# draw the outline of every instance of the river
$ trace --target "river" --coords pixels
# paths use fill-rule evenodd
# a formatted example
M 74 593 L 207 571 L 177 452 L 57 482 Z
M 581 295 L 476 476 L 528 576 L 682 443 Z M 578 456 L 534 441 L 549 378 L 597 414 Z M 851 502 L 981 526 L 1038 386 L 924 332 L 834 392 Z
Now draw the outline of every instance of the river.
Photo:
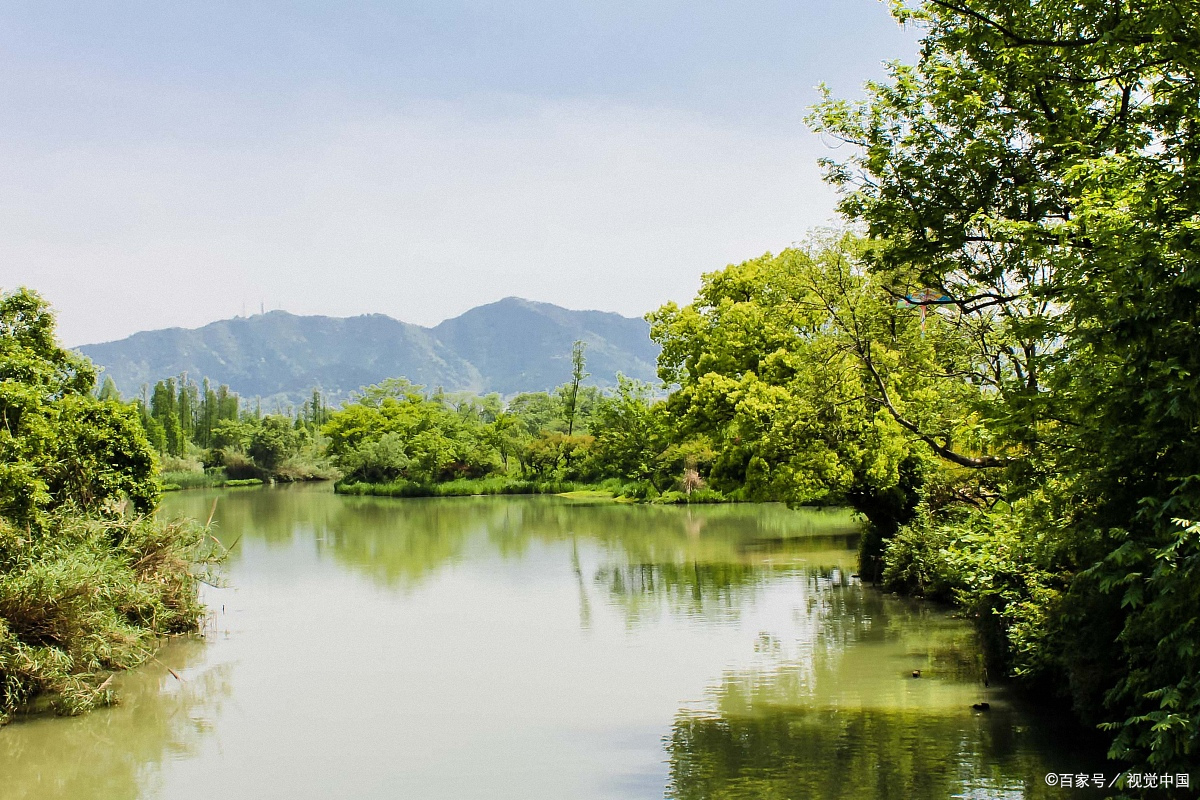
M 412 798 L 416 800 L 520 800 L 804 798 L 1050 798 L 1064 795 L 1044 782 L 1046 773 L 1113 772 L 1059 712 L 1026 707 L 995 683 L 985 688 L 979 646 L 970 626 L 939 608 L 879 592 L 855 578 L 856 524 L 846 512 L 763 505 L 660 507 L 546 497 L 503 497 L 414 500 L 338 497 L 325 485 L 175 493 L 165 499 L 162 514 L 206 518 L 216 500 L 214 533 L 233 550 L 220 588 L 204 588 L 211 615 L 203 635 L 170 642 L 149 665 L 117 679 L 122 704 L 78 718 L 26 717 L 0 730 L 0 799 Z M 1070 797 L 1102 796 L 1074 788 Z

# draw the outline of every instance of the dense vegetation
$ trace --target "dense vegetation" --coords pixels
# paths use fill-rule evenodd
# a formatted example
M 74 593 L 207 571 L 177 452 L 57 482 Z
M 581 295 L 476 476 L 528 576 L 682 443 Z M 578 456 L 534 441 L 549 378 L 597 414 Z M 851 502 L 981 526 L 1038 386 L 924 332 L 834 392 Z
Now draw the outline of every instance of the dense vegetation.
M 93 399 L 91 369 L 54 346 L 49 316 L 32 294 L 7 295 L 3 307 L 3 525 L 0 529 L 0 666 L 6 710 L 49 688 L 80 708 L 98 697 L 92 678 L 102 669 L 135 661 L 145 635 L 195 624 L 188 577 L 177 551 L 192 540 L 127 516 L 155 502 L 154 449 L 177 474 L 284 479 L 327 474 L 324 457 L 343 473 L 338 491 L 402 496 L 605 489 L 616 495 L 661 501 L 754 500 L 849 504 L 868 521 L 861 554 L 863 575 L 888 588 L 957 603 L 978 622 L 995 665 L 1031 688 L 1068 698 L 1081 718 L 1113 732 L 1112 756 L 1161 769 L 1187 770 L 1200 754 L 1200 147 L 1199 7 L 1151 0 L 1133 12 L 1113 2 L 1009 4 L 993 0 L 932 0 L 897 14 L 926 26 L 919 64 L 899 65 L 858 104 L 827 97 L 812 118 L 820 133 L 854 144 L 853 155 L 825 165 L 856 233 L 827 232 L 798 247 L 709 273 L 691 305 L 669 304 L 648 316 L 667 396 L 624 376 L 610 392 L 587 386 L 583 346 L 574 348 L 571 379 L 556 391 L 485 397 L 425 390 L 403 379 L 385 380 L 331 413 L 318 394 L 295 415 L 249 413 L 225 390 L 170 380 L 127 407 L 108 385 Z M 111 632 L 81 641 L 79 629 L 38 617 L 47 608 Z M 117 575 L 116 589 L 70 594 L 91 571 Z M 138 588 L 147 562 L 175 577 L 155 589 Z M 39 592 L 61 592 L 71 602 L 47 603 Z
M 936 413 L 893 399 L 872 372 L 882 362 L 873 339 L 860 355 L 875 388 L 875 405 L 944 458 L 969 470 L 946 491 L 927 483 L 914 520 L 887 545 L 884 578 L 893 586 L 956 599 L 978 616 L 1011 674 L 1070 695 L 1079 714 L 1114 731 L 1113 756 L 1158 766 L 1194 767 L 1200 751 L 1200 488 L 1200 241 L 1200 75 L 1200 5 L 1149 1 L 1007 4 L 996 0 L 934 0 L 898 14 L 927 28 L 917 66 L 893 66 L 890 81 L 872 86 L 860 104 L 827 99 L 814 118 L 821 133 L 854 144 L 853 156 L 827 165 L 829 178 L 844 189 L 843 213 L 863 223 L 878 246 L 861 259 L 866 273 L 899 297 L 946 310 L 970 351 L 921 371 L 925 378 L 975 388 L 968 419 Z
M 674 502 L 721 499 L 706 490 L 697 472 L 685 469 L 688 454 L 670 445 L 664 412 L 647 385 L 620 376 L 617 390 L 608 394 L 581 383 L 585 375 L 582 345 L 576 345 L 572 381 L 553 392 L 522 393 L 504 403 L 496 394 L 481 398 L 469 394 L 428 393 L 401 378 L 366 388 L 356 401 L 333 413 L 323 430 L 331 457 L 344 474 L 338 491 L 399 496 L 559 492 L 585 488 L 604 489 L 626 497 Z
M 184 376 L 157 382 L 152 391 L 143 386 L 143 396 L 131 402 L 147 438 L 159 456 L 164 489 L 246 485 L 267 480 L 289 481 L 326 479 L 337 475 L 326 463 L 320 429 L 331 414 L 322 393 L 317 389 L 297 408 L 289 407 L 264 416 L 259 402 L 252 408 L 242 408 L 239 396 L 223 384 L 214 390 L 206 378 L 200 385 Z M 121 402 L 121 395 L 110 378 L 106 378 L 98 392 L 99 399 Z
M 111 671 L 137 665 L 152 655 L 157 636 L 195 630 L 201 615 L 194 569 L 207 560 L 204 533 L 198 526 L 160 523 L 149 517 L 160 493 L 154 455 L 133 408 L 91 395 L 96 373 L 87 361 L 57 345 L 52 316 L 41 298 L 24 290 L 0 296 L 0 695 L 0 723 L 45 697 L 62 713 L 77 713 L 113 700 L 108 677 Z

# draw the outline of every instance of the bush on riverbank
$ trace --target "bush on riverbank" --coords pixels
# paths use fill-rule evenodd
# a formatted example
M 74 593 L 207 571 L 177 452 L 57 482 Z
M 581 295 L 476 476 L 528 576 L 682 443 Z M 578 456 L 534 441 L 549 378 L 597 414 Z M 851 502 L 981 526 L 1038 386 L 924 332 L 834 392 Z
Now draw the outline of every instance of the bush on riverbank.
M 916 520 L 903 528 L 886 544 L 882 582 L 884 589 L 958 605 L 975 621 L 992 664 L 1028 686 L 1052 687 L 1063 683 L 1068 661 L 1053 655 L 1063 651 L 1063 601 L 1070 580 L 1059 556 L 1045 538 L 1029 535 L 1036 529 L 1029 504 L 1022 502 L 1015 508 L 1006 506 L 988 513 L 969 513 L 962 508 L 933 518 L 924 508 Z
M 195 630 L 203 612 L 196 595 L 201 570 L 211 562 L 202 529 L 191 525 L 158 522 L 151 516 L 160 492 L 155 456 L 133 407 L 91 395 L 96 372 L 87 360 L 58 346 L 48 305 L 34 293 L 21 290 L 0 296 L 0 514 L 0 722 L 45 700 L 61 713 L 78 713 L 112 700 L 107 672 L 131 667 L 153 656 L 156 637 Z
M 298 453 L 287 458 L 270 470 L 261 469 L 249 457 L 237 452 L 221 453 L 219 462 L 223 465 L 206 468 L 197 460 L 191 469 L 162 470 L 161 477 L 163 491 L 170 491 L 199 488 L 214 488 L 259 485 L 269 481 L 285 483 L 311 481 L 336 480 L 341 474 L 322 458 L 312 453 Z M 163 459 L 163 467 L 179 465 L 183 460 L 168 456 Z
M 39 530 L 21 528 L 0 520 L 0 724 L 15 712 L 31 709 L 41 699 L 58 713 L 77 714 L 116 700 L 107 680 L 111 671 L 131 668 L 154 656 L 158 637 L 196 630 L 204 611 L 196 596 L 200 577 L 195 566 L 210 560 L 204 529 L 193 523 L 160 523 L 149 517 L 130 517 L 118 513 L 84 517 L 68 513 L 49 518 Z
M 263 480 L 255 478 L 246 479 L 228 480 L 221 484 L 223 488 L 236 488 L 243 487 L 260 486 L 264 484 Z
M 215 488 L 226 484 L 226 477 L 224 471 L 219 470 L 172 472 L 165 471 L 161 473 L 162 489 L 166 491 L 200 488 Z

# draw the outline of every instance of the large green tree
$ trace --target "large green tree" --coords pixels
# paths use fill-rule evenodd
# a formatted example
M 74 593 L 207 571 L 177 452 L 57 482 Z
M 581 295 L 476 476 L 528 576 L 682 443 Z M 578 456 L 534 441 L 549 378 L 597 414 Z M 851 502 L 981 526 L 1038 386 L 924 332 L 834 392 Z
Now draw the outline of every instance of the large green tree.
M 1045 640 L 1083 710 L 1106 704 L 1106 717 L 1119 732 L 1113 754 L 1156 764 L 1193 764 L 1200 748 L 1200 545 L 1193 520 L 1200 519 L 1200 105 L 1200 5 L 1169 0 L 1004 3 L 999 0 L 932 0 L 914 8 L 897 7 L 897 15 L 925 28 L 920 58 L 915 66 L 893 65 L 890 80 L 870 85 L 863 102 L 826 100 L 815 117 L 820 132 L 856 145 L 850 158 L 827 163 L 830 179 L 846 191 L 840 208 L 883 244 L 874 254 L 874 270 L 900 294 L 931 287 L 975 321 L 990 403 L 985 426 L 1011 459 L 1002 476 L 1018 530 L 1052 545 L 1040 549 L 1043 564 L 1068 575 L 1066 591 L 1043 615 L 1063 632 Z M 1026 513 L 1020 506 L 1037 501 L 1054 513 Z M 1070 627 L 1088 631 L 1087 641 L 1069 634 Z
M 986 400 L 972 377 L 981 366 L 971 345 L 974 330 L 958 314 L 922 313 L 910 303 L 898 300 L 862 263 L 872 250 L 853 237 L 828 234 L 814 239 L 808 246 L 761 257 L 705 276 L 696 301 L 682 309 L 670 303 L 650 316 L 653 337 L 661 344 L 660 375 L 665 383 L 679 386 L 667 401 L 676 440 L 703 439 L 716 448 L 709 478 L 716 487 L 753 499 L 785 500 L 793 503 L 848 502 L 864 514 L 870 523 L 863 545 L 863 569 L 875 574 L 882 543 L 914 515 L 931 470 L 978 468 L 1003 462 L 980 419 Z
M 500 455 L 495 445 L 494 424 L 485 422 L 481 407 L 465 401 L 455 404 L 444 394 L 426 395 L 420 388 L 403 379 L 393 379 L 363 389 L 361 398 L 331 415 L 322 432 L 329 440 L 329 452 L 343 470 L 348 481 L 389 482 L 400 478 L 421 484 L 428 484 L 454 477 L 478 477 L 500 467 Z
M 141 512 L 152 508 L 159 491 L 153 455 L 134 409 L 113 400 L 100 400 L 91 395 L 97 375 L 92 365 L 74 352 L 63 349 L 55 339 L 54 319 L 44 299 L 24 289 L 0 296 L 0 515 L 20 525 L 39 525 L 46 513 L 69 505 L 87 513 L 98 510 L 107 501 L 128 497 Z

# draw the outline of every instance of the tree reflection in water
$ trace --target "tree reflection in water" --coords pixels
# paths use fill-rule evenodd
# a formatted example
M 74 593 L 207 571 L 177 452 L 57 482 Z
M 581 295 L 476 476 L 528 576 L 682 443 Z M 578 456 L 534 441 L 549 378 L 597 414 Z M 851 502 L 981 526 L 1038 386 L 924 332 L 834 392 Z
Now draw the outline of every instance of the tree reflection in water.
M 1114 772 L 1093 741 L 1070 741 L 1080 733 L 1068 720 L 1018 706 L 1002 687 L 983 688 L 978 642 L 971 630 L 935 610 L 859 586 L 823 587 L 809 607 L 814 637 L 794 642 L 765 641 L 760 662 L 751 668 L 726 674 L 706 701 L 680 711 L 665 742 L 670 772 L 667 796 L 679 800 L 731 800 L 738 798 L 939 800 L 952 797 L 1002 798 L 1045 798 L 1061 796 L 1042 781 L 1046 772 Z M 987 693 L 993 711 L 978 714 L 969 707 Z M 1101 797 L 1105 793 L 1078 788 L 1072 796 Z M 921 669 L 921 679 L 907 678 L 913 668 Z

